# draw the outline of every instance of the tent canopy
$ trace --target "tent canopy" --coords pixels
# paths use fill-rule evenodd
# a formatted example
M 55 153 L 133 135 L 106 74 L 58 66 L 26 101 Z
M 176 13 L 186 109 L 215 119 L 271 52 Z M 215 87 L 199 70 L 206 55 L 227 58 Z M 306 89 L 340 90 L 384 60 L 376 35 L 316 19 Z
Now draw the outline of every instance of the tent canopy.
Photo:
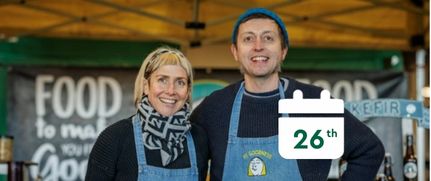
M 30 36 L 129 40 L 144 41 L 165 41 L 178 44 L 185 47 L 203 46 L 229 42 L 233 25 L 237 17 L 248 8 L 257 7 L 265 7 L 274 11 L 280 15 L 286 24 L 289 34 L 291 45 L 295 47 L 320 47 L 412 50 L 417 46 L 428 46 L 429 34 L 429 1 L 413 0 L 320 0 L 167 0 L 115 0 L 111 1 L 97 0 L 1 0 L 0 7 L 0 40 L 7 41 L 17 41 L 19 37 Z

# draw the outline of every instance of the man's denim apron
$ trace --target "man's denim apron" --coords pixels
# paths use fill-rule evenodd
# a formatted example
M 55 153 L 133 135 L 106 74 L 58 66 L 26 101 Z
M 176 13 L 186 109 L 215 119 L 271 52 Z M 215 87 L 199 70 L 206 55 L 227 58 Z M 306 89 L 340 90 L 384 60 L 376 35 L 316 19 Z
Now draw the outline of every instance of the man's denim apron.
M 133 119 L 134 137 L 138 163 L 138 181 L 145 181 L 143 180 L 152 181 L 198 181 L 198 172 L 197 165 L 195 148 L 193 140 L 190 131 L 186 134 L 186 137 L 191 167 L 189 168 L 174 169 L 170 169 L 147 165 L 144 147 L 142 136 L 142 128 L 139 120 L 136 115 Z
M 228 181 L 233 180 L 237 181 L 250 180 L 271 180 L 275 181 L 282 180 L 300 181 L 302 180 L 296 160 L 288 160 L 281 157 L 278 152 L 278 135 L 268 137 L 250 138 L 241 138 L 237 137 L 240 112 L 242 99 L 244 92 L 244 83 L 241 83 L 240 88 L 236 95 L 232 110 L 230 121 L 228 142 L 223 173 L 223 180 Z M 285 96 L 281 83 L 279 83 L 279 92 L 282 100 Z

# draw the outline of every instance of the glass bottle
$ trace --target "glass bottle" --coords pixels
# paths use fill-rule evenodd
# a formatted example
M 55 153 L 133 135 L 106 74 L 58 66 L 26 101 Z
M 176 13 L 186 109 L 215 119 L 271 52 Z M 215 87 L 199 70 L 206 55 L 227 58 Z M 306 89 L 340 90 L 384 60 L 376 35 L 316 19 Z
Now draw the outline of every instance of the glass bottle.
M 376 179 L 376 181 L 388 181 L 387 177 L 384 175 L 386 174 L 380 173 Z
M 391 169 L 392 161 L 391 155 L 390 153 L 386 153 L 385 155 L 384 162 L 384 173 L 387 178 L 388 181 L 395 181 L 395 179 L 392 174 L 392 167 Z
M 403 166 L 404 180 L 407 181 L 417 181 L 418 170 L 417 165 L 417 160 L 414 154 L 413 141 L 413 135 L 407 135 L 407 143 L 406 150 L 403 162 Z

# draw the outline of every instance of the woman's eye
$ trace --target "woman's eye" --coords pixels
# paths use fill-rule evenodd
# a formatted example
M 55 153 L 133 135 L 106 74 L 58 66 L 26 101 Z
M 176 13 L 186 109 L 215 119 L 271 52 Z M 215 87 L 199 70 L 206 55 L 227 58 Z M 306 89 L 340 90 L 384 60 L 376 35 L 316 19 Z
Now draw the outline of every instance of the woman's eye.
M 177 83 L 177 85 L 181 86 L 185 86 L 186 84 L 187 83 L 183 80 L 178 80 Z
M 159 83 L 166 84 L 167 82 L 167 80 L 163 78 L 161 78 L 157 80 Z

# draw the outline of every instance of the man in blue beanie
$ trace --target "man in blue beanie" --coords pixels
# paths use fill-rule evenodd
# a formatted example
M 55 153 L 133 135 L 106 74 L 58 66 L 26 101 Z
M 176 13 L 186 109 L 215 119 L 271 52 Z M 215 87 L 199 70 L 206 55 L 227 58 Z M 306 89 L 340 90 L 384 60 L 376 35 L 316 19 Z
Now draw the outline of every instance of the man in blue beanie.
M 224 180 L 293 180 L 320 181 L 327 180 L 332 160 L 293 160 L 283 159 L 278 152 L 278 103 L 279 99 L 292 98 L 293 91 L 297 89 L 302 90 L 304 98 L 320 98 L 321 88 L 299 82 L 287 77 L 280 77 L 281 65 L 287 54 L 289 46 L 289 39 L 284 23 L 275 13 L 263 8 L 249 9 L 240 16 L 234 27 L 232 38 L 231 51 L 235 59 L 239 63 L 244 79 L 221 90 L 216 91 L 207 97 L 194 111 L 191 117 L 192 121 L 202 126 L 208 133 L 211 162 L 211 167 L 210 171 L 211 181 Z M 374 179 L 383 158 L 384 152 L 383 145 L 374 133 L 365 125 L 355 118 L 352 114 L 345 110 L 344 117 L 345 135 L 344 154 L 342 158 L 348 162 L 347 169 L 342 176 L 342 180 L 356 180 L 365 181 Z

